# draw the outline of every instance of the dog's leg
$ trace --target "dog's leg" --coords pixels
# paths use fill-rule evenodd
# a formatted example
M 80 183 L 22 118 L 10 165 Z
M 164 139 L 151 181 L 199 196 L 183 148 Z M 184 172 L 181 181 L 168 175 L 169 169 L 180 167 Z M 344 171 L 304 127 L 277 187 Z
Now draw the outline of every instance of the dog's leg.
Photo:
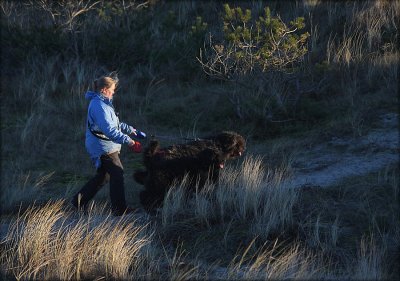
M 140 171 L 136 171 L 133 176 L 134 176 L 134 180 L 140 184 L 143 185 L 145 184 L 146 178 L 148 174 L 148 172 L 143 170 L 138 170 Z
M 145 191 L 140 192 L 140 201 L 144 208 L 147 212 L 151 213 L 158 208 L 162 206 L 163 198 L 164 200 L 163 196 L 157 195 L 147 190 L 143 190 Z
M 140 201 L 143 206 L 146 210 L 146 211 L 150 212 L 162 206 L 162 204 L 164 197 L 164 191 L 161 187 L 162 183 L 158 181 L 158 177 L 157 173 L 152 173 L 151 171 L 147 171 L 147 176 L 144 183 L 145 190 L 143 190 L 140 194 Z
M 208 179 L 212 184 L 217 184 L 219 179 L 219 175 L 220 171 L 219 168 L 214 166 L 215 167 L 213 167 L 209 170 Z

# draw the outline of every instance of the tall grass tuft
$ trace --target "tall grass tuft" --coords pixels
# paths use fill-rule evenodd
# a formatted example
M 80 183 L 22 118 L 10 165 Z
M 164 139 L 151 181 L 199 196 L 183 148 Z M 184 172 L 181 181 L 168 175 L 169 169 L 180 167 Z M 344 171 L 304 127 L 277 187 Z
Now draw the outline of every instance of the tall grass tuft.
M 167 193 L 164 200 L 162 212 L 162 225 L 165 226 L 173 224 L 177 220 L 176 216 L 180 215 L 182 210 L 185 209 L 185 196 L 184 191 L 186 184 L 187 186 L 188 177 L 184 177 L 184 179 L 180 183 L 176 183 Z
M 18 280 L 25 279 L 58 280 L 98 278 L 115 279 L 129 279 L 141 277 L 149 272 L 147 265 L 151 235 L 147 233 L 146 226 L 138 226 L 135 221 L 130 221 L 125 217 L 112 219 L 109 214 L 103 217 L 90 214 L 86 216 L 75 217 L 65 209 L 64 201 L 48 202 L 43 208 L 33 206 L 23 213 L 19 215 L 9 230 L 2 244 L 3 251 L 1 257 L 2 266 L 9 275 Z
M 221 174 L 220 186 L 217 190 L 217 204 L 219 207 L 221 218 L 228 214 L 242 222 L 250 222 L 252 235 L 265 237 L 274 232 L 282 230 L 291 224 L 292 220 L 292 209 L 297 197 L 297 193 L 296 189 L 290 188 L 284 180 L 287 169 L 281 168 L 273 170 L 269 169 L 265 170 L 263 166 L 263 162 L 260 157 L 248 156 L 237 170 L 228 170 Z
M 373 238 L 363 238 L 360 243 L 357 263 L 355 267 L 354 279 L 361 280 L 382 280 L 386 278 L 383 268 L 383 260 L 385 253 L 385 248 L 378 248 Z
M 269 248 L 265 245 L 256 250 L 254 254 L 250 249 L 254 246 L 255 239 L 249 245 L 242 255 L 236 256 L 231 262 L 228 268 L 228 279 L 251 280 L 268 280 L 297 279 L 304 280 L 317 279 L 323 277 L 322 273 L 326 266 L 322 265 L 321 260 L 316 254 L 307 254 L 305 250 L 301 248 L 299 242 L 279 250 L 280 246 L 277 241 Z M 326 270 L 323 274 L 327 274 Z
M 165 254 L 167 261 L 168 269 L 165 273 L 166 279 L 171 280 L 195 280 L 202 279 L 202 276 L 200 274 L 200 266 L 198 261 L 196 261 L 189 263 L 185 261 L 186 257 L 187 257 L 187 253 L 178 246 L 173 253 L 172 257 L 169 257 L 169 254 Z
M 3 179 L 2 184 L 9 188 L 3 188 L 0 190 L 1 200 L 0 198 L 1 209 L 3 213 L 6 213 L 17 210 L 22 205 L 30 205 L 33 201 L 46 200 L 48 196 L 45 193 L 43 188 L 54 174 L 54 170 L 48 173 L 40 173 L 36 175 L 30 171 L 24 172 L 22 168 L 16 162 L 8 163 L 9 175 Z
M 243 223 L 251 225 L 251 229 L 249 233 L 251 237 L 257 236 L 268 237 L 268 235 L 281 231 L 292 224 L 292 210 L 297 197 L 297 189 L 289 188 L 284 180 L 285 168 L 265 171 L 261 157 L 248 156 L 236 167 L 228 166 L 221 172 L 219 182 L 217 186 L 209 184 L 197 191 L 189 201 L 184 201 L 188 198 L 182 193 L 185 188 L 185 180 L 179 185 L 168 192 L 162 211 L 162 221 L 165 226 L 178 221 L 183 218 L 192 218 L 199 222 L 209 225 L 210 221 L 232 222 Z

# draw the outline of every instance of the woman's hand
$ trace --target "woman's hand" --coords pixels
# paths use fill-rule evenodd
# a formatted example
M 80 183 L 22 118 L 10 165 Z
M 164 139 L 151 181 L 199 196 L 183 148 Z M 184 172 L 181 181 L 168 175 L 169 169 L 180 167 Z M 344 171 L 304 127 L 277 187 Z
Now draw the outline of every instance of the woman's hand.
M 135 128 L 132 134 L 135 138 L 144 139 L 147 137 L 145 133 L 136 129 Z
M 142 152 L 142 148 L 140 142 L 132 140 L 131 141 L 128 145 L 129 149 L 133 152 L 136 153 L 140 153 Z

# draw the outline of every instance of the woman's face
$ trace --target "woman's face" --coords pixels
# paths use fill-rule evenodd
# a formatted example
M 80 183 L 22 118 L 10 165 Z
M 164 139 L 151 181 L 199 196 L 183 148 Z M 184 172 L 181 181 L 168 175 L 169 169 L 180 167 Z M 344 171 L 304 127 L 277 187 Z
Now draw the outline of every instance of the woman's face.
M 103 88 L 101 91 L 101 92 L 104 96 L 108 98 L 112 98 L 115 92 L 116 85 L 114 84 L 112 84 L 111 87 L 107 88 Z

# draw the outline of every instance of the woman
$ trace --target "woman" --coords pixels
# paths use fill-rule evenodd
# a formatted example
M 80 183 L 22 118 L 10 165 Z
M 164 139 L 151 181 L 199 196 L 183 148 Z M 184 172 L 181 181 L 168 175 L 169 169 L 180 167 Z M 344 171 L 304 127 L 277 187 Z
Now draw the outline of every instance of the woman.
M 140 152 L 141 148 L 140 143 L 132 139 L 129 135 L 132 135 L 138 138 L 146 138 L 145 134 L 126 124 L 119 121 L 117 114 L 114 109 L 112 102 L 118 80 L 110 77 L 102 77 L 94 82 L 94 91 L 88 91 L 84 97 L 90 101 L 88 108 L 86 136 L 85 146 L 97 170 L 96 175 L 86 183 L 78 193 L 72 198 L 72 204 L 78 208 L 84 208 L 106 182 L 110 182 L 110 195 L 113 214 L 118 216 L 127 213 L 132 212 L 132 209 L 126 207 L 124 188 L 123 167 L 119 157 L 121 144 L 127 144 L 132 152 Z

